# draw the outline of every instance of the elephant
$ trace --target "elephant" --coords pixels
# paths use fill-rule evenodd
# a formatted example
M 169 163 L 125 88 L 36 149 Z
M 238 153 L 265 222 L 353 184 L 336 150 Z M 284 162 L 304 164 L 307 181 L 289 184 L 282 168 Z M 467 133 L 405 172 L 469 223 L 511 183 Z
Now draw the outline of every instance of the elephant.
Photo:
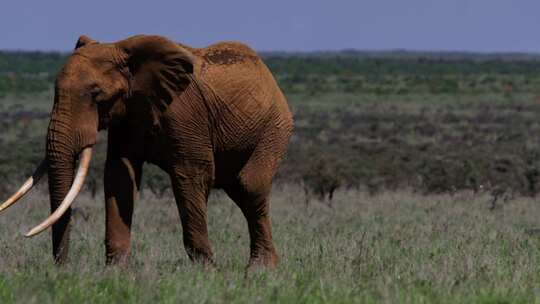
M 107 264 L 127 264 L 131 253 L 130 234 L 134 201 L 139 196 L 143 163 L 153 163 L 168 174 L 182 225 L 184 247 L 190 260 L 208 265 L 215 264 L 207 230 L 207 200 L 211 189 L 222 189 L 238 206 L 246 219 L 249 232 L 250 252 L 248 266 L 275 267 L 280 260 L 273 242 L 269 208 L 269 197 L 274 176 L 286 152 L 293 129 L 293 118 L 287 100 L 268 68 L 254 50 L 240 42 L 219 42 L 203 48 L 194 48 L 157 35 L 137 35 L 113 43 L 102 43 L 83 35 L 78 40 L 75 47 L 57 76 L 54 91 L 54 100 L 46 137 L 45 157 L 33 174 L 18 191 L 0 206 L 1 211 L 14 204 L 35 185 L 41 176 L 48 174 L 51 215 L 25 236 L 33 236 L 52 226 L 52 252 L 55 263 L 62 264 L 67 261 L 71 226 L 71 206 L 83 186 L 99 131 L 107 130 L 107 154 L 105 163 L 104 184 L 106 219 L 105 247 Z

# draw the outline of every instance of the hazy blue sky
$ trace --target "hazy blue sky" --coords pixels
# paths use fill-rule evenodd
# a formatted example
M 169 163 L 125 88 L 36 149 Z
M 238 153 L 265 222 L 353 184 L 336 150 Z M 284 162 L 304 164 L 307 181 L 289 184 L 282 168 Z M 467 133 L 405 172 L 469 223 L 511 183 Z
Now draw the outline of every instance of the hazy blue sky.
M 100 41 L 115 41 L 134 34 L 143 33 L 160 34 L 194 46 L 203 46 L 219 40 L 238 40 L 246 42 L 258 50 L 332 50 L 349 48 L 364 49 L 464 50 L 488 52 L 499 51 L 540 52 L 540 0 L 364 0 L 348 1 L 332 0 L 212 1 L 160 1 L 156 0 L 136 1 L 101 0 L 82 1 L 68 0 L 3 0 L 0 9 L 0 49 L 16 49 L 71 50 L 80 34 L 86 34 Z

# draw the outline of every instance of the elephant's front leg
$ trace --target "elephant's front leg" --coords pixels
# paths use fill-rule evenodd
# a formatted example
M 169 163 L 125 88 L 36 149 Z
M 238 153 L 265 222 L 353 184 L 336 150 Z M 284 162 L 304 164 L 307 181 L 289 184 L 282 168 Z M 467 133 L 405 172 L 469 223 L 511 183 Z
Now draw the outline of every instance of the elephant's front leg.
M 104 188 L 105 186 L 106 212 L 106 234 L 105 239 L 107 264 L 117 263 L 124 264 L 128 262 L 131 250 L 130 242 L 132 217 L 134 200 L 137 198 L 139 191 L 141 176 L 142 163 L 131 161 L 126 158 L 108 158 L 106 163 Z
M 200 262 L 205 265 L 209 265 L 213 264 L 213 255 L 208 236 L 207 223 L 207 201 L 210 188 L 204 173 L 199 172 L 187 175 L 179 171 L 171 173 L 171 180 L 182 224 L 184 246 L 191 261 Z

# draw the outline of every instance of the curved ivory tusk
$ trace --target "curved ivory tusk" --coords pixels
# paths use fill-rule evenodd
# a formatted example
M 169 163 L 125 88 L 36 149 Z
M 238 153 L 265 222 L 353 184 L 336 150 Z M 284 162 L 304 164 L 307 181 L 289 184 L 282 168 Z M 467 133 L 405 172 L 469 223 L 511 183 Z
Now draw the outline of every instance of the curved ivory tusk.
M 88 170 L 91 158 L 92 152 L 92 148 L 85 148 L 81 153 L 81 158 L 74 181 L 69 191 L 64 199 L 58 208 L 44 221 L 40 224 L 29 231 L 25 236 L 30 237 L 40 233 L 52 225 L 59 220 L 62 215 L 66 212 L 73 202 L 83 186 Z
M 14 204 L 34 187 L 41 178 L 47 171 L 48 167 L 48 164 L 46 160 L 42 160 L 34 172 L 31 177 L 29 177 L 26 181 L 15 194 L 14 194 L 3 203 L 0 206 L 0 212 L 1 212 Z

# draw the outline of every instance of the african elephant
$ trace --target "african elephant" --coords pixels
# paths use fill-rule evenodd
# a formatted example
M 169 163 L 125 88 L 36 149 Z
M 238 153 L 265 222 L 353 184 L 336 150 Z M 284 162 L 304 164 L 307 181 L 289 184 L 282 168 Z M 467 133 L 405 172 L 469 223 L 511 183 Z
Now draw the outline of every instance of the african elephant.
M 214 261 L 207 230 L 207 199 L 211 188 L 223 189 L 239 207 L 247 220 L 250 238 L 250 258 L 248 266 L 275 266 L 279 259 L 273 244 L 269 214 L 269 195 L 274 175 L 285 152 L 293 129 L 293 119 L 286 99 L 269 70 L 258 55 L 246 45 L 235 42 L 222 42 L 203 48 L 193 48 L 159 36 L 138 35 L 113 43 L 100 43 L 85 36 L 80 37 L 73 52 L 57 76 L 53 107 L 46 137 L 46 157 L 26 183 L 0 207 L 0 211 L 13 204 L 31 188 L 43 174 L 48 172 L 51 216 L 26 235 L 32 236 L 52 226 L 52 246 L 55 263 L 63 263 L 67 260 L 70 230 L 71 205 L 83 185 L 99 129 L 108 131 L 107 155 L 104 178 L 106 217 L 106 263 L 127 263 L 130 253 L 130 231 L 134 201 L 138 195 L 144 161 L 155 164 L 169 175 L 183 229 L 183 240 L 189 259 L 207 264 Z M 77 158 L 80 163 L 75 171 Z

